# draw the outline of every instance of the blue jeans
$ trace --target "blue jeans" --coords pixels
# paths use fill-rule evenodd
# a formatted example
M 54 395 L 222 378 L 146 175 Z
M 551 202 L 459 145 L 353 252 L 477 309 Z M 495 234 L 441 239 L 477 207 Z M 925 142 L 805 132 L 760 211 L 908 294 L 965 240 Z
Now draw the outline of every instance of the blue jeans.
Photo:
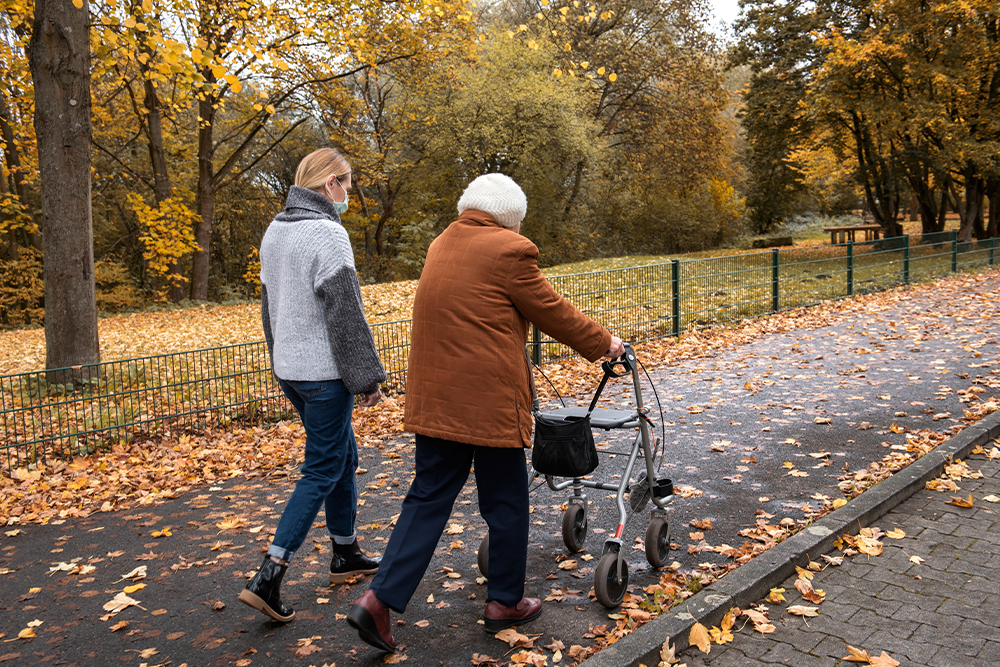
M 357 504 L 356 475 L 358 452 L 351 421 L 354 397 L 346 388 L 341 380 L 315 381 L 287 381 L 278 379 L 281 389 L 299 413 L 306 433 L 305 454 L 300 477 L 281 517 L 272 543 L 267 554 L 289 562 L 305 540 L 321 506 L 325 503 L 327 530 L 336 543 L 347 544 L 353 543 Z

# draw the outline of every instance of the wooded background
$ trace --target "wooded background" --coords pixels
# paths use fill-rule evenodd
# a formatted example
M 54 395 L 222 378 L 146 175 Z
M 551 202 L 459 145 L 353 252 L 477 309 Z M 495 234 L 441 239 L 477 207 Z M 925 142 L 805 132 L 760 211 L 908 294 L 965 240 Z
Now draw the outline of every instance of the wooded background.
M 259 239 L 282 204 L 299 159 L 319 146 L 335 146 L 352 161 L 355 187 L 344 222 L 355 245 L 359 276 L 366 282 L 417 277 L 429 242 L 455 217 L 455 203 L 468 181 L 487 171 L 506 172 L 525 188 L 529 204 L 523 232 L 538 244 L 543 265 L 601 256 L 698 250 L 734 242 L 742 234 L 775 232 L 790 215 L 810 211 L 828 214 L 863 208 L 891 235 L 899 234 L 903 211 L 915 211 L 926 233 L 943 230 L 946 211 L 959 212 L 961 240 L 997 235 L 1000 176 L 1000 10 L 992 0 L 850 2 L 744 0 L 730 42 L 710 31 L 710 8 L 701 0 L 507 0 L 476 5 L 460 0 L 266 1 L 225 0 L 0 0 L 0 142 L 4 178 L 0 179 L 0 326 L 49 322 L 60 288 L 82 276 L 96 283 L 96 309 L 111 311 L 167 300 L 224 301 L 255 296 Z M 45 196 L 68 193 L 84 149 L 76 147 L 74 167 L 45 168 L 46 146 L 65 146 L 73 113 L 75 140 L 89 146 L 91 211 L 83 204 L 45 204 Z M 89 92 L 69 93 L 71 82 L 89 81 Z M 59 234 L 79 244 L 68 255 Z M 57 267 L 68 267 L 72 277 L 57 279 Z

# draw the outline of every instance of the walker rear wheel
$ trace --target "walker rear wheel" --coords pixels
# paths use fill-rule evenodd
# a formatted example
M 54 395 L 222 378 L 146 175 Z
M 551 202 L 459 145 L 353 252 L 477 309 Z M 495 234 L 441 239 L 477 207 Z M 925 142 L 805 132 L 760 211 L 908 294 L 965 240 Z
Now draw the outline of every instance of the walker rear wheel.
M 645 549 L 647 561 L 656 569 L 664 567 L 667 563 L 670 547 L 670 525 L 669 520 L 661 516 L 654 516 L 650 521 L 645 537 Z
M 562 535 L 564 543 L 569 551 L 574 553 L 583 551 L 586 539 L 588 524 L 586 514 L 586 508 L 580 503 L 572 502 L 568 506 L 564 514 L 562 526 Z
M 487 534 L 481 542 L 477 554 L 477 562 L 479 571 L 482 576 L 488 579 L 489 577 L 488 571 L 489 569 L 489 535 Z
M 617 567 L 618 555 L 615 551 L 609 551 L 600 560 L 595 573 L 595 595 L 598 602 L 609 609 L 617 607 L 622 603 L 628 584 L 628 569 L 627 562 L 623 560 L 621 566 L 621 578 L 619 579 Z

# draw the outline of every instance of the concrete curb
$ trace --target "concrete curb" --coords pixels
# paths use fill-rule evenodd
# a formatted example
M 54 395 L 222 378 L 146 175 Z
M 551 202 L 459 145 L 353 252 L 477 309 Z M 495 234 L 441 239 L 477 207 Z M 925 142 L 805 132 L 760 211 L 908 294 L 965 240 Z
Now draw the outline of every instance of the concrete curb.
M 995 412 L 957 434 L 901 471 L 869 489 L 840 509 L 836 510 L 717 581 L 670 612 L 650 622 L 582 663 L 582 667 L 655 667 L 659 661 L 659 651 L 668 637 L 678 652 L 688 647 L 688 634 L 696 621 L 708 626 L 717 625 L 731 607 L 747 608 L 765 596 L 773 588 L 795 573 L 795 565 L 806 566 L 810 555 L 816 557 L 833 549 L 833 542 L 845 532 L 868 526 L 924 487 L 926 482 L 940 475 L 949 458 L 965 458 L 974 448 L 1000 436 L 1000 410 Z

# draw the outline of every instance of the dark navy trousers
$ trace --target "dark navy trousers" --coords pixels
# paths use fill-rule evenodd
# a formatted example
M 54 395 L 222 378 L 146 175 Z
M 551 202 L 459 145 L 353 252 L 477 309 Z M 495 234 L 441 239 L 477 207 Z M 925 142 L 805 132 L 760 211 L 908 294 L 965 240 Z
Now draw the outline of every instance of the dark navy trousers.
M 524 449 L 476 446 L 417 434 L 415 455 L 416 473 L 370 588 L 381 602 L 402 614 L 423 577 L 451 514 L 454 502 L 474 465 L 481 514 L 489 528 L 489 574 L 487 600 L 495 600 L 506 606 L 515 606 L 523 598 L 529 526 L 528 480 Z

